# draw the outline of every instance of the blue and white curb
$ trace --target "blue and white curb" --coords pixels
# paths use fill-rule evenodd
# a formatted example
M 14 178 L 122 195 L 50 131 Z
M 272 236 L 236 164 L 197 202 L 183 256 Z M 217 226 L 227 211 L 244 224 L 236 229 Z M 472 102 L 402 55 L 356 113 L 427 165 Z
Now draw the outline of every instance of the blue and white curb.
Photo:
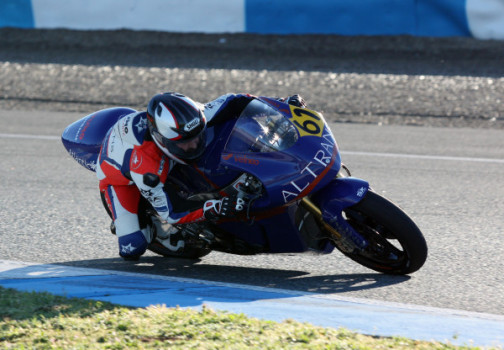
M 471 36 L 481 39 L 504 39 L 504 0 L 361 0 L 357 1 L 337 0 L 149 0 L 0 0 L 0 27 L 37 28 L 62 28 L 82 30 L 95 30 L 124 29 L 181 32 L 226 33 L 287 34 L 389 35 L 442 36 Z
M 400 336 L 420 340 L 447 342 L 457 345 L 492 346 L 504 346 L 504 316 L 369 300 L 365 299 L 348 298 L 292 291 L 180 278 L 113 271 L 71 267 L 59 265 L 39 264 L 0 260 L 0 286 L 25 291 L 44 291 L 59 295 L 105 301 L 127 306 L 140 307 L 155 305 L 177 306 L 199 310 L 205 305 L 213 309 L 245 314 L 252 317 L 280 322 L 286 319 L 292 319 L 325 327 L 344 328 L 366 334 L 381 336 Z

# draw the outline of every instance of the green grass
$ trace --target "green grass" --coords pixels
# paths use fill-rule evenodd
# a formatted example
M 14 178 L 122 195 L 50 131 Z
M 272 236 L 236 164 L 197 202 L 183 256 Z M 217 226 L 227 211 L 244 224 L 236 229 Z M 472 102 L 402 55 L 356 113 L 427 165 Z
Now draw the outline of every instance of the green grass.
M 370 349 L 477 349 L 468 347 L 458 347 L 447 344 L 415 341 L 409 339 L 365 336 L 342 329 L 323 328 L 290 320 L 282 322 L 263 321 L 240 314 L 213 311 L 205 307 L 200 311 L 154 306 L 143 308 L 130 308 L 102 302 L 56 296 L 46 293 L 26 293 L 0 287 L 0 349 L 185 349 Z

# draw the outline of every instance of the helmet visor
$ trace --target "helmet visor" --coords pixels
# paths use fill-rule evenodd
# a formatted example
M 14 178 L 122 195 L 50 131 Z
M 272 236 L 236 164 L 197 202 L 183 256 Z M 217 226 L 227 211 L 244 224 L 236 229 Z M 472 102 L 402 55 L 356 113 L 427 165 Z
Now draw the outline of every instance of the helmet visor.
M 191 138 L 185 139 L 175 140 L 171 140 L 164 137 L 157 131 L 153 131 L 153 137 L 156 138 L 157 142 L 167 149 L 174 156 L 183 160 L 193 160 L 199 158 L 204 152 L 206 145 L 206 127 L 197 135 Z

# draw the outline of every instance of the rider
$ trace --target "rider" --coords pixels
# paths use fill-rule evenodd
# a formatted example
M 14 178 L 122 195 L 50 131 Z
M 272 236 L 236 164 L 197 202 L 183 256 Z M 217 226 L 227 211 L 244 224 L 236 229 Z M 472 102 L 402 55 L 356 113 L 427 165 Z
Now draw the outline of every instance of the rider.
M 119 243 L 119 253 L 125 260 L 137 260 L 146 250 L 149 244 L 163 247 L 172 251 L 178 251 L 184 247 L 184 242 L 176 230 L 166 230 L 164 236 L 155 233 L 159 222 L 152 227 L 141 228 L 138 217 L 138 208 L 141 196 L 145 197 L 156 211 L 165 224 L 183 224 L 233 215 L 236 203 L 229 197 L 207 200 L 202 207 L 192 211 L 176 212 L 177 199 L 169 195 L 164 187 L 169 172 L 176 164 L 188 165 L 200 158 L 205 150 L 207 128 L 231 118 L 238 117 L 241 112 L 254 97 L 246 94 L 227 94 L 203 105 L 179 93 L 170 92 L 156 95 L 150 100 L 146 112 L 134 112 L 120 119 L 108 132 L 102 144 L 96 168 L 102 200 L 113 221 L 110 229 L 117 235 Z M 306 107 L 305 102 L 298 94 L 281 100 L 299 107 Z

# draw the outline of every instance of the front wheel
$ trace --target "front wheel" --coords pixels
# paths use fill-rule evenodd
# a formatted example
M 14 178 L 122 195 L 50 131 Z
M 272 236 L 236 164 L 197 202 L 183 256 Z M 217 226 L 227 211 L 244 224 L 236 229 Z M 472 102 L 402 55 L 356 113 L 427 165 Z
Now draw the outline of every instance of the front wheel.
M 349 224 L 370 243 L 364 250 L 357 250 L 351 253 L 342 252 L 348 257 L 362 265 L 379 272 L 391 274 L 407 274 L 415 272 L 422 267 L 426 260 L 428 248 L 423 234 L 409 216 L 394 204 L 385 198 L 374 192 L 368 191 L 364 198 L 358 203 L 344 210 L 344 217 Z

